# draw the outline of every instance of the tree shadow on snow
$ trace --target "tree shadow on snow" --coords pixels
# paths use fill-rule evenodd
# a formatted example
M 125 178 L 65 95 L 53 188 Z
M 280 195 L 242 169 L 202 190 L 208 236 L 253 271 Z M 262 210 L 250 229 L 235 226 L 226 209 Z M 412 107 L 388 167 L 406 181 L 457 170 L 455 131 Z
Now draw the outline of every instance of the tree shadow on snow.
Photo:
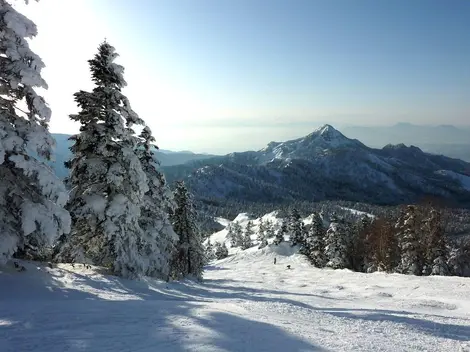
M 458 341 L 470 341 L 470 325 L 461 325 L 449 323 L 438 322 L 421 318 L 413 317 L 410 315 L 417 315 L 417 313 L 403 311 L 383 310 L 366 309 L 328 308 L 318 308 L 314 309 L 337 317 L 358 320 L 381 322 L 386 321 L 406 325 L 411 329 L 429 335 L 436 337 L 445 338 Z M 423 316 L 436 317 L 449 320 L 460 319 L 458 318 L 451 318 L 434 315 L 422 314 Z M 469 320 L 464 318 L 462 320 Z
M 90 301 L 78 300 L 73 303 L 69 301 L 61 301 L 44 304 L 31 303 L 3 309 L 0 314 L 0 348 L 2 352 L 41 350 L 50 352 L 75 351 L 117 351 L 124 352 L 137 351 L 181 352 L 191 350 L 197 347 L 201 350 L 250 351 L 290 351 L 294 352 L 321 351 L 323 349 L 270 324 L 251 320 L 228 313 L 204 311 L 204 305 L 199 312 L 197 303 L 187 303 L 156 301 L 106 301 L 100 300 Z
M 208 265 L 204 267 L 204 270 L 207 271 L 217 271 L 230 270 L 230 269 L 223 267 L 212 265 Z

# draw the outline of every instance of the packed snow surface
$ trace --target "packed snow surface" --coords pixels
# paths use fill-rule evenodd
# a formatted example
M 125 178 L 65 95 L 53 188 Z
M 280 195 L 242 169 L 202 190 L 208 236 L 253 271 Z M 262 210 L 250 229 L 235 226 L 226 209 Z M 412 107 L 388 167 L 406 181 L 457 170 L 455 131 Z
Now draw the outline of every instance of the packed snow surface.
M 0 352 L 123 351 L 270 351 L 395 351 L 470 351 L 470 280 L 456 277 L 419 277 L 380 273 L 363 274 L 342 270 L 317 269 L 312 267 L 285 242 L 278 247 L 270 246 L 259 250 L 252 248 L 207 266 L 204 283 L 183 282 L 169 284 L 149 279 L 138 282 L 125 280 L 105 274 L 97 268 L 87 269 L 63 264 L 53 268 L 37 263 L 23 263 L 28 270 L 21 272 L 4 268 L 0 270 Z

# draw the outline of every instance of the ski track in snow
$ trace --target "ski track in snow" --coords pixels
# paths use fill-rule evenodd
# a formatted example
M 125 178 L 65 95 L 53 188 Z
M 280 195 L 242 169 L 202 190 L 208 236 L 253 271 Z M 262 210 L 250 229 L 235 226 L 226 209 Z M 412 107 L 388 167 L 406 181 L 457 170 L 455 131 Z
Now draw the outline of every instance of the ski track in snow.
M 20 273 L 5 269 L 0 269 L 0 352 L 29 351 L 49 352 L 78 351 L 275 351 L 470 351 L 470 279 L 454 277 L 418 277 L 379 273 L 371 274 L 353 273 L 347 270 L 315 269 L 287 245 L 277 247 L 270 246 L 261 250 L 253 248 L 209 265 L 205 273 L 205 281 L 201 284 L 188 281 L 170 284 L 149 279 L 138 282 L 101 274 L 99 269 L 86 269 L 63 264 L 53 269 L 34 263 L 24 263 L 28 271 Z M 272 264 L 275 256 L 278 264 Z

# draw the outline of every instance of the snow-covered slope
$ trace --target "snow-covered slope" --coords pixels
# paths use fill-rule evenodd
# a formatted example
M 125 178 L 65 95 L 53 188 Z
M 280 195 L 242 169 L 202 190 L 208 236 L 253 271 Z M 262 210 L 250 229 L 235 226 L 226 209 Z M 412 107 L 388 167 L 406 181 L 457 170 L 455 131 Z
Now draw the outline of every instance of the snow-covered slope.
M 460 182 L 463 188 L 470 191 L 470 176 L 462 175 L 462 174 L 451 171 L 445 170 L 440 170 L 436 172 L 438 174 L 445 175 L 457 180 Z
M 260 250 L 253 248 L 207 266 L 204 283 L 199 284 L 190 282 L 166 283 L 149 279 L 139 282 L 124 280 L 102 274 L 96 269 L 86 269 L 64 265 L 52 269 L 36 263 L 25 263 L 27 271 L 19 273 L 11 270 L 0 269 L 0 352 L 125 351 L 173 351 L 217 352 L 240 351 L 294 352 L 320 351 L 470 351 L 470 281 L 464 278 L 450 277 L 422 277 L 381 274 L 360 274 L 342 270 L 337 271 L 313 268 L 287 244 L 278 247 L 270 246 Z M 278 264 L 272 264 L 275 256 Z

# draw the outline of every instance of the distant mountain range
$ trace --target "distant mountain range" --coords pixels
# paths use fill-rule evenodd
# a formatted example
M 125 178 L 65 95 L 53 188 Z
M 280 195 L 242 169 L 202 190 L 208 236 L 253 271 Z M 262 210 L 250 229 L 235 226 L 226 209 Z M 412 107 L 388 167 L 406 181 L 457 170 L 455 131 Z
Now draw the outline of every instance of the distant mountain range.
M 339 199 L 381 204 L 396 204 L 417 201 L 427 196 L 437 197 L 458 205 L 470 206 L 470 163 L 443 156 L 429 154 L 414 146 L 408 147 L 403 144 L 388 145 L 381 149 L 376 149 L 368 147 L 356 139 L 349 139 L 330 125 L 326 125 L 302 138 L 284 142 L 271 142 L 261 150 L 230 154 L 186 163 L 187 164 L 162 167 L 168 180 L 185 179 L 192 191 L 200 198 L 227 198 L 253 202 L 282 202 L 296 199 L 309 200 Z
M 210 198 L 227 199 L 254 202 L 283 202 L 295 200 L 346 200 L 382 204 L 397 204 L 416 201 L 427 196 L 439 197 L 460 206 L 470 206 L 470 163 L 444 156 L 427 153 L 414 146 L 407 147 L 403 144 L 388 145 L 380 149 L 368 147 L 358 140 L 349 138 L 330 125 L 325 125 L 304 137 L 284 142 L 271 142 L 264 149 L 218 156 L 207 154 L 196 154 L 189 151 L 174 152 L 166 150 L 156 150 L 156 156 L 169 183 L 183 178 L 198 198 Z M 57 143 L 55 161 L 51 165 L 59 177 L 64 178 L 68 172 L 62 163 L 71 157 L 69 135 L 54 134 Z M 402 124 L 391 128 L 396 131 L 407 128 Z M 370 134 L 378 134 L 380 129 L 375 128 L 370 130 Z M 456 136 L 455 141 L 460 141 L 463 135 Z
M 401 143 L 418 146 L 424 151 L 435 154 L 440 154 L 468 161 L 470 161 L 470 127 L 466 128 L 449 125 L 428 126 L 426 125 L 416 125 L 408 123 L 399 123 L 392 126 L 376 126 L 372 127 L 352 126 L 345 127 L 341 129 L 346 136 L 352 138 L 357 138 L 370 147 L 380 148 L 389 143 Z
M 55 161 L 50 163 L 58 177 L 63 178 L 68 175 L 68 169 L 65 168 L 64 163 L 67 160 L 71 159 L 71 153 L 69 149 L 72 144 L 68 139 L 71 135 L 61 134 L 52 134 L 56 141 L 56 145 L 54 157 Z M 205 159 L 212 157 L 214 155 L 206 154 L 198 154 L 188 151 L 180 151 L 178 152 L 160 149 L 155 151 L 156 158 L 160 163 L 161 166 L 167 166 L 183 164 L 190 161 Z

